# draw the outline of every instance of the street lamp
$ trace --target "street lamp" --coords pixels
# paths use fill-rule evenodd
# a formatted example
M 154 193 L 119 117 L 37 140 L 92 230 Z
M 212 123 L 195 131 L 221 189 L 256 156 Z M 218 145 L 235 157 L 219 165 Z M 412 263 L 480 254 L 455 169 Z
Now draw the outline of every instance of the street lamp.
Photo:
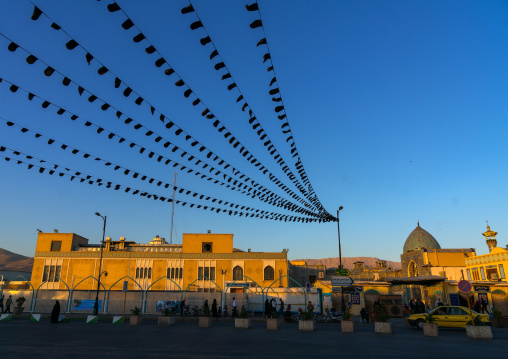
M 98 308 L 99 304 L 98 300 L 99 296 L 100 284 L 102 272 L 102 265 L 103 249 L 103 245 L 105 237 L 105 233 L 106 223 L 107 216 L 103 216 L 96 212 L 95 215 L 101 217 L 103 220 L 103 238 L 100 245 L 100 256 L 99 273 L 98 280 L 96 297 L 94 307 L 93 314 L 96 315 L 98 314 Z
M 339 252 L 339 268 L 342 269 L 342 259 L 341 250 L 340 231 L 340 227 L 339 212 L 344 208 L 341 205 L 337 211 L 338 234 Z M 341 287 L 341 308 L 343 314 L 345 311 L 344 292 L 344 287 Z

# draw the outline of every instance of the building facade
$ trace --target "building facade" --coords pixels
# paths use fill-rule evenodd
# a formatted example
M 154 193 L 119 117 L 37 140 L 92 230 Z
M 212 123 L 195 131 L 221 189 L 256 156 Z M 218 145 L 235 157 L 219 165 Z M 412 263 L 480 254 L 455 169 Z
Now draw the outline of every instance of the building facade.
M 148 289 L 156 291 L 175 290 L 184 290 L 198 292 L 220 292 L 227 288 L 232 292 L 244 292 L 246 288 L 258 286 L 286 287 L 288 283 L 287 276 L 288 270 L 287 251 L 277 252 L 261 252 L 243 251 L 233 247 L 233 234 L 184 234 L 182 244 L 169 244 L 162 238 L 157 237 L 147 244 L 139 244 L 121 237 L 119 242 L 106 238 L 102 254 L 102 265 L 100 245 L 89 244 L 89 240 L 73 233 L 39 233 L 32 274 L 32 283 L 34 288 L 58 290 L 97 290 L 97 278 L 101 272 L 101 290 L 122 291 L 124 280 L 128 282 L 128 291 L 144 291 Z M 279 281 L 273 284 L 276 279 L 281 277 Z

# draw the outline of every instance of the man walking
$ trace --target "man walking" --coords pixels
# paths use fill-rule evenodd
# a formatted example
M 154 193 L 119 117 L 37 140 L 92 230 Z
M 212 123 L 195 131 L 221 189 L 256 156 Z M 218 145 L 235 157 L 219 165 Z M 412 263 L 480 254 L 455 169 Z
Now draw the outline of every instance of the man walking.
M 3 313 L 4 309 L 4 299 L 3 294 L 0 298 L 0 313 Z
M 6 301 L 6 308 L 4 312 L 5 313 L 11 313 L 10 308 L 12 304 L 12 295 L 10 295 L 8 299 Z
M 237 317 L 237 302 L 235 297 L 233 297 L 232 313 L 232 317 Z

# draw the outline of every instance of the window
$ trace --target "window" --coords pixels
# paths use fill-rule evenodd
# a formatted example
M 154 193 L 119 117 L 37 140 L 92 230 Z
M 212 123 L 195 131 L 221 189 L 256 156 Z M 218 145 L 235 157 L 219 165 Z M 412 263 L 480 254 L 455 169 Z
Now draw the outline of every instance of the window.
M 269 266 L 267 266 L 264 270 L 264 280 L 274 280 L 274 271 L 273 267 Z
M 167 277 L 168 277 L 173 280 L 174 279 L 182 279 L 183 275 L 183 268 L 178 268 L 172 267 L 174 268 L 167 268 Z
M 233 269 L 233 280 L 237 280 L 243 277 L 243 271 L 242 267 L 239 266 L 235 266 Z
M 414 261 L 410 261 L 408 268 L 408 273 L 410 277 L 417 276 L 419 276 L 419 270 L 417 265 Z
M 62 241 L 52 241 L 51 244 L 51 251 L 60 251 L 61 249 L 61 245 Z
M 208 252 L 212 252 L 212 243 L 208 242 L 203 242 L 202 245 L 202 251 L 203 253 Z
M 490 280 L 495 280 L 499 278 L 497 274 L 497 267 L 496 269 L 494 265 L 494 268 L 487 268 L 486 271 L 487 279 Z
M 501 279 L 505 279 L 505 274 L 503 264 L 499 264 L 499 270 Z
M 467 272 L 468 280 L 471 281 L 472 280 L 471 275 L 470 269 L 467 269 L 466 272 Z
M 150 267 L 137 267 L 136 270 L 136 279 L 151 279 L 152 275 L 152 268 Z
M 309 275 L 309 283 L 313 284 L 314 283 L 316 282 L 316 275 Z
M 203 278 L 201 279 L 205 280 L 211 280 L 215 281 L 215 267 L 198 267 L 198 278 Z M 204 278 L 201 277 L 206 277 Z
M 472 271 L 472 277 L 474 281 L 478 281 L 480 280 L 478 272 L 478 269 L 477 268 L 473 268 Z
M 183 268 L 180 268 L 179 271 L 179 279 L 182 279 L 183 277 Z M 215 278 L 215 270 L 214 272 L 214 280 Z
M 462 309 L 457 307 L 450 307 L 448 313 L 450 315 L 468 315 L 468 313 Z
M 59 265 L 45 265 L 44 267 L 43 278 L 43 282 L 59 282 L 61 273 L 61 266 Z
M 480 267 L 480 271 L 482 280 L 486 280 L 485 274 L 484 267 Z

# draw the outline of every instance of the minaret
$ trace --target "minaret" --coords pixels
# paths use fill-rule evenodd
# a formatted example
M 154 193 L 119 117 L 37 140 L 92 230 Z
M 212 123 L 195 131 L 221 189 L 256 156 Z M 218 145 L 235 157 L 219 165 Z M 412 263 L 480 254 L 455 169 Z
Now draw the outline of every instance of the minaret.
M 496 238 L 497 232 L 491 230 L 487 220 L 487 231 L 483 233 L 483 235 L 486 239 L 487 244 L 489 248 L 489 252 L 491 252 L 496 246 L 497 248 L 497 242 Z

